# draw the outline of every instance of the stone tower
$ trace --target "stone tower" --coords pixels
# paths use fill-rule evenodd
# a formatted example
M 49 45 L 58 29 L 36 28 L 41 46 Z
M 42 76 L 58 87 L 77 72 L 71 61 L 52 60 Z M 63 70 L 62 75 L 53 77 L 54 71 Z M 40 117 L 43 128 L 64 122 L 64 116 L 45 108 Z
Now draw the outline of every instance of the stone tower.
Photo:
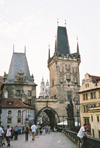
M 48 65 L 50 76 L 50 95 L 51 99 L 52 97 L 56 98 L 59 102 L 61 104 L 68 104 L 71 99 L 74 105 L 76 100 L 77 102 L 78 98 L 78 97 L 76 93 L 78 92 L 80 85 L 80 81 L 79 66 L 81 61 L 80 59 L 79 46 L 77 41 L 77 48 L 76 53 L 71 53 L 69 44 L 67 31 L 66 27 L 58 26 L 57 30 L 57 34 L 55 44 L 55 49 L 54 54 L 51 58 L 50 55 L 50 49 L 49 47 L 48 61 Z
M 32 75 L 31 77 L 30 73 L 27 60 L 26 55 L 26 53 L 19 53 L 13 52 L 11 63 L 10 65 L 8 74 L 5 74 L 4 77 L 3 92 L 2 97 L 5 98 L 17 98 L 26 103 L 31 104 L 29 105 L 33 105 L 35 104 L 36 92 L 36 86 L 37 86 L 34 81 L 34 76 Z
M 45 83 L 43 77 L 40 85 L 40 97 L 41 95 L 44 99 L 45 97 Z
M 43 77 L 40 85 L 40 97 L 46 98 L 44 97 L 49 96 L 50 87 L 49 84 L 48 79 L 45 85 L 45 83 Z

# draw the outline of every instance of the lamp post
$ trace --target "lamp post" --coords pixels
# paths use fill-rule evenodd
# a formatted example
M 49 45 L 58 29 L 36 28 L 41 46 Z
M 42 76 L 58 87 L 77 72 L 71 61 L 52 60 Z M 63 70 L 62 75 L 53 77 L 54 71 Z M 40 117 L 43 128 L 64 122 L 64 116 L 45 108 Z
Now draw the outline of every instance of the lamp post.
M 79 129 L 79 109 L 80 105 L 78 101 L 77 101 L 75 105 L 76 105 L 77 112 L 76 110 L 77 116 L 77 129 Z
M 27 113 L 28 109 L 26 109 L 22 111 L 22 125 L 23 125 L 23 121 L 24 119 L 23 118 L 24 114 L 23 114 L 26 110 Z M 26 112 L 26 121 L 30 120 L 29 119 L 29 115 L 30 117 L 29 113 L 28 116 Z
M 64 115 L 63 117 L 63 130 L 64 128 Z

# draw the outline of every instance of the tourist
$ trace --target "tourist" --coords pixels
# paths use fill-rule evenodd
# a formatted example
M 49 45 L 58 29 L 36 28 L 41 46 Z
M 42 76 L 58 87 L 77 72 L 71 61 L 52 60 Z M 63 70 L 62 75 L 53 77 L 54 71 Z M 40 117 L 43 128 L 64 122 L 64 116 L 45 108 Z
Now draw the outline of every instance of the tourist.
M 27 123 L 25 126 L 25 141 L 28 141 L 28 137 L 29 129 L 30 129 Z
M 12 141 L 14 134 L 14 130 L 12 125 L 11 130 L 11 139 Z
M 18 138 L 19 127 L 16 125 L 14 129 L 14 132 L 15 136 L 14 140 L 17 140 Z
M 45 135 L 45 130 L 46 132 L 45 126 L 42 126 L 42 134 Z
M 2 140 L 3 130 L 1 126 L 0 127 L 0 148 L 2 145 Z
M 35 124 L 33 123 L 32 127 L 31 125 L 32 135 L 32 140 L 35 140 L 35 136 L 36 130 L 37 128 Z
M 2 127 L 3 131 L 2 138 L 2 146 L 5 145 L 5 133 L 6 133 L 3 126 Z
M 55 125 L 53 129 L 55 133 L 56 131 L 57 133 L 57 128 L 56 130 Z
M 42 135 L 42 126 L 39 126 L 40 135 Z
M 36 134 L 39 138 L 40 133 L 40 129 L 38 123 L 37 125 Z
M 10 129 L 9 125 L 7 125 L 6 136 L 7 143 L 8 145 L 6 146 L 10 146 L 10 142 L 11 132 L 11 127 Z
M 85 123 L 84 126 L 81 127 L 77 135 L 78 143 L 78 148 L 82 148 L 83 144 L 84 144 L 83 137 L 86 136 L 88 137 L 87 132 L 86 134 L 85 130 L 87 126 Z
M 49 127 L 50 126 L 46 125 L 46 134 L 50 133 L 49 132 Z
M 49 125 L 48 130 L 49 135 L 50 133 L 50 131 L 51 127 Z

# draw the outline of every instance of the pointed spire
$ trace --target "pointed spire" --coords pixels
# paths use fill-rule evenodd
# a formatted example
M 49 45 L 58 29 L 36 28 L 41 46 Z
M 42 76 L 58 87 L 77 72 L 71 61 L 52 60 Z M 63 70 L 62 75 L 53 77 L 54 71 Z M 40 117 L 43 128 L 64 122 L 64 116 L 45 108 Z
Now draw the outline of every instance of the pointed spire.
M 13 54 L 14 52 L 14 43 L 13 45 Z
M 26 44 L 24 47 L 24 52 L 26 55 Z
M 77 38 L 77 53 L 79 56 L 79 47 L 78 40 L 78 36 Z
M 48 60 L 50 60 L 50 45 L 48 45 L 48 49 L 49 47 L 48 52 Z

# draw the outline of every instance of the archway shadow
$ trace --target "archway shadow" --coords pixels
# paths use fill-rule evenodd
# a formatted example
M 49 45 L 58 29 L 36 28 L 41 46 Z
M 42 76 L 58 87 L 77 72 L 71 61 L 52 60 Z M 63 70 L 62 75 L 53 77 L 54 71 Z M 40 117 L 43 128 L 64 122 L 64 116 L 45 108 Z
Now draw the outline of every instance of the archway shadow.
M 59 122 L 59 117 L 56 111 L 53 109 L 49 107 L 45 107 L 43 108 L 39 111 L 37 113 L 35 117 L 35 123 L 37 123 L 37 120 L 41 113 L 44 112 L 46 113 L 49 118 L 49 124 L 52 129 L 53 129 L 54 126 L 57 127 L 57 123 Z

